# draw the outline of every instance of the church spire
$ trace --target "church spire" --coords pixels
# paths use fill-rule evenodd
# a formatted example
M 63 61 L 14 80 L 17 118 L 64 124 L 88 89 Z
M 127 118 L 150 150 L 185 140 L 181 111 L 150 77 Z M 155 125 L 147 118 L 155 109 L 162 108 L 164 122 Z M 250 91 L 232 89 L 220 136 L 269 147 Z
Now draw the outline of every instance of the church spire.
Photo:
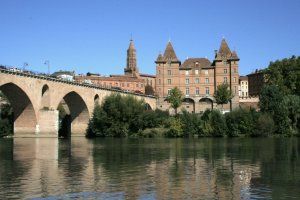
M 134 44 L 132 38 L 130 40 L 129 48 L 127 50 L 127 57 L 126 68 L 124 69 L 125 75 L 134 76 L 138 76 L 139 72 L 138 71 L 136 55 L 136 50 L 134 46 Z

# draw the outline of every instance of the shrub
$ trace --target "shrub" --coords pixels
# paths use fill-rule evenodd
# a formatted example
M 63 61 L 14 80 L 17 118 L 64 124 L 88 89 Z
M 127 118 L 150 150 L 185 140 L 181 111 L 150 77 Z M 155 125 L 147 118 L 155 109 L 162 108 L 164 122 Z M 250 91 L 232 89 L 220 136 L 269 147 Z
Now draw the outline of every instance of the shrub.
M 274 121 L 271 115 L 266 113 L 262 114 L 261 113 L 257 120 L 255 129 L 254 130 L 250 135 L 250 136 L 255 137 L 264 137 L 269 136 L 274 134 L 276 128 L 275 125 Z
M 190 113 L 186 112 L 188 111 L 183 111 L 182 114 L 179 115 L 180 121 L 182 122 L 183 128 L 183 136 L 186 137 L 190 136 L 199 135 L 201 132 L 201 119 L 199 115 L 198 114 Z
M 169 137 L 182 137 L 183 135 L 183 125 L 179 118 L 174 117 L 170 117 L 166 124 L 166 128 L 168 128 L 168 130 L 166 132 L 166 136 Z
M 241 135 L 251 135 L 254 130 L 256 123 L 256 122 L 258 115 L 256 111 L 251 109 L 238 108 L 229 113 L 226 113 L 225 117 L 226 119 L 226 123 L 228 128 L 227 135 L 231 137 L 235 137 Z

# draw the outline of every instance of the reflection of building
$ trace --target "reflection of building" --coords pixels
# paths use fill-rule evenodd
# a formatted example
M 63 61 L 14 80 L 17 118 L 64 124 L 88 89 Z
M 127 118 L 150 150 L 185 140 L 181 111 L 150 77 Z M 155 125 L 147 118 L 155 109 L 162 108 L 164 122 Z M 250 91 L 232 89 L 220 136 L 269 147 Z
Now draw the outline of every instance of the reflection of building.
M 155 87 L 155 76 L 152 75 L 142 74 L 139 73 L 139 70 L 137 65 L 136 50 L 134 46 L 133 40 L 130 40 L 129 49 L 128 47 L 127 54 L 127 59 L 126 66 L 124 69 L 124 74 L 126 75 L 110 75 L 109 77 L 92 74 L 87 74 L 87 76 L 77 76 L 75 77 L 76 81 L 82 83 L 93 84 L 105 87 L 122 89 L 123 90 L 136 92 L 140 93 L 144 93 L 145 91 L 145 87 L 147 84 L 153 86 L 151 87 Z
M 191 112 L 201 112 L 208 108 L 212 109 L 215 105 L 216 107 L 213 95 L 218 85 L 224 83 L 228 83 L 232 91 L 235 96 L 232 101 L 232 107 L 238 107 L 238 90 L 239 80 L 238 65 L 239 59 L 235 51 L 230 50 L 224 38 L 218 51 L 215 52 L 215 57 L 212 63 L 206 58 L 190 58 L 186 60 L 181 65 L 181 62 L 176 55 L 171 42 L 168 43 L 163 56 L 160 53 L 156 61 L 156 92 L 159 98 L 158 103 L 158 107 L 162 109 L 169 109 L 170 105 L 165 100 L 172 88 L 177 87 L 182 91 L 185 97 L 182 107 Z M 223 107 L 229 110 L 229 103 Z
M 256 70 L 255 72 L 247 75 L 248 79 L 249 89 L 249 96 L 258 96 L 265 82 L 264 73 L 260 70 Z
M 248 77 L 246 76 L 240 76 L 239 81 L 239 97 L 248 97 Z

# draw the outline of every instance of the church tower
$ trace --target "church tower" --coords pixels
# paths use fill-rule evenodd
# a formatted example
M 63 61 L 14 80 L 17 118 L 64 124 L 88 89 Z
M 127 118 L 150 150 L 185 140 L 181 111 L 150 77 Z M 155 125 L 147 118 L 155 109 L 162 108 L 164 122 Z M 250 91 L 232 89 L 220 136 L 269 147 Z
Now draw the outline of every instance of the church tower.
M 133 77 L 139 77 L 139 73 L 137 65 L 136 52 L 136 50 L 134 46 L 133 40 L 131 38 L 130 42 L 129 47 L 127 51 L 127 61 L 126 68 L 124 70 L 125 75 Z

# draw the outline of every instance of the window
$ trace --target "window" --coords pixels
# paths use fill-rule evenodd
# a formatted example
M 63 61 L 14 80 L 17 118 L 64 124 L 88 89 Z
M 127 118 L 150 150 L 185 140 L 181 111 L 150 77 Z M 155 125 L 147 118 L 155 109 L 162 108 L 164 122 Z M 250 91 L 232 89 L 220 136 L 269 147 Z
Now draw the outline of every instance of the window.
M 237 69 L 235 67 L 234 69 L 234 73 L 237 73 Z
M 224 77 L 224 83 L 227 83 L 227 77 Z
M 206 87 L 205 90 L 206 90 L 206 94 L 209 95 L 209 87 Z
M 185 72 L 185 75 L 189 75 L 189 71 L 187 69 Z
M 234 91 L 235 95 L 237 92 L 237 88 L 238 87 L 234 86 Z
M 126 84 L 122 83 L 122 87 L 126 86 L 124 85 Z
M 227 69 L 224 69 L 224 74 L 227 74 Z
M 168 95 L 172 94 L 171 93 L 171 89 L 168 89 Z
M 127 87 L 130 87 L 130 85 L 131 84 L 127 83 Z
M 138 87 L 138 84 L 136 84 L 136 87 Z
M 244 85 L 244 82 L 242 80 L 242 85 Z
M 186 88 L 186 96 L 190 95 L 189 94 L 189 88 Z
M 196 78 L 195 81 L 195 83 L 199 84 L 200 83 L 199 78 Z
M 145 85 L 141 84 L 141 88 L 142 87 Z
M 171 83 L 171 79 L 168 79 L 167 81 L 170 86 Z
M 168 70 L 168 75 L 171 75 L 171 70 Z
M 246 85 L 248 85 L 248 82 L 245 82 Z
M 209 78 L 205 78 L 205 83 L 209 83 Z
M 207 75 L 208 75 L 208 70 L 204 70 L 204 74 Z
M 223 64 L 226 65 L 227 65 L 227 61 L 223 61 Z
M 196 87 L 196 95 L 199 95 L 200 91 L 199 93 L 199 87 Z
M 236 77 L 234 77 L 233 81 L 235 84 L 236 80 Z
M 246 92 L 246 96 L 248 96 L 248 92 Z
M 244 96 L 244 92 L 242 92 L 242 96 Z
M 185 82 L 187 83 L 185 84 L 189 84 L 189 79 L 187 78 Z
M 159 79 L 159 84 L 161 84 L 161 79 Z
M 199 74 L 199 70 L 195 70 L 195 74 L 198 75 Z
M 161 74 L 161 70 L 158 70 L 158 74 Z
M 116 86 L 118 86 L 118 83 L 116 83 Z

